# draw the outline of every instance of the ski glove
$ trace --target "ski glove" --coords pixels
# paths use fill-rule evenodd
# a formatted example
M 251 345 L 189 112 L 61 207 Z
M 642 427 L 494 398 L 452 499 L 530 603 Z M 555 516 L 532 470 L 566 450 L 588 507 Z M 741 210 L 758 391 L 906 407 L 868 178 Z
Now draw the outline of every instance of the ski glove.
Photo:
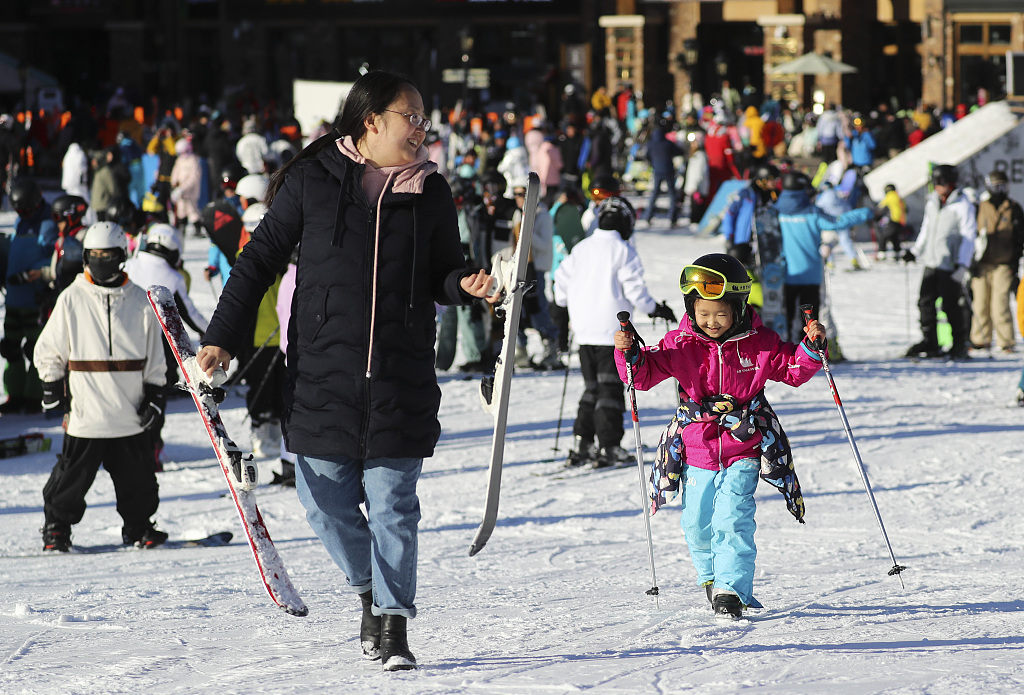
M 42 401 L 42 408 L 48 417 L 51 412 L 55 413 L 62 414 L 68 411 L 70 405 L 66 395 L 65 380 L 61 380 L 42 383 L 43 396 Z
M 916 255 L 909 249 L 903 251 L 902 260 L 907 263 L 911 263 L 916 261 Z
M 140 425 L 147 431 L 160 430 L 163 425 L 166 399 L 163 388 L 164 387 L 146 383 L 144 387 L 144 398 L 137 412 L 140 417 Z
M 827 349 L 827 340 L 825 336 L 819 336 L 812 341 L 809 336 L 804 338 L 804 343 L 815 352 L 824 351 Z
M 667 304 L 664 300 L 663 302 L 657 303 L 654 311 L 649 314 L 650 318 L 657 319 L 662 319 L 674 324 L 678 324 L 678 320 L 672 309 Z

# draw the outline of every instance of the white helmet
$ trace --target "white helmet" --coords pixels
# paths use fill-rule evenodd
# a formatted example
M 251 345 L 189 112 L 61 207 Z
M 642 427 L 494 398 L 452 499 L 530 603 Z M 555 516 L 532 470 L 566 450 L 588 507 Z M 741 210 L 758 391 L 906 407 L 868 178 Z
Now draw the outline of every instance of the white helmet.
M 238 196 L 244 199 L 254 199 L 257 201 L 262 201 L 266 194 L 269 182 L 266 176 L 255 174 L 250 174 L 242 178 L 238 183 L 235 190 Z
M 127 238 L 122 228 L 114 222 L 105 221 L 93 224 L 86 231 L 83 241 L 83 248 L 87 250 L 92 249 L 102 249 L 119 248 L 127 253 Z
M 158 223 L 150 226 L 146 233 L 146 238 L 147 250 L 149 245 L 154 244 L 161 246 L 169 251 L 176 252 L 180 252 L 181 248 L 180 237 L 177 229 L 169 224 L 163 223 Z
M 262 203 L 258 202 L 249 205 L 242 215 L 242 220 L 244 228 L 251 234 L 256 228 L 268 210 L 267 206 Z

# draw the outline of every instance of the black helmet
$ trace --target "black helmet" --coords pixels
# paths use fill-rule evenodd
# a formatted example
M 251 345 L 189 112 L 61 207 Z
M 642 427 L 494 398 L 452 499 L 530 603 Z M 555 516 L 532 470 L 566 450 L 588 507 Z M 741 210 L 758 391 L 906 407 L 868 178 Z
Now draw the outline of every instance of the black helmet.
M 12 207 L 21 217 L 32 214 L 43 200 L 42 191 L 37 181 L 32 178 L 24 177 L 17 179 L 11 183 L 9 198 Z
M 753 171 L 750 178 L 755 181 L 769 179 L 775 179 L 779 178 L 780 174 L 779 168 L 770 163 L 764 163 L 757 166 Z
M 931 178 L 933 185 L 950 185 L 955 186 L 958 181 L 958 174 L 957 170 L 954 166 L 946 164 L 936 165 L 933 169 Z
M 890 183 L 885 185 L 884 191 L 885 193 L 894 192 L 896 191 L 896 187 L 894 184 Z
M 788 191 L 809 190 L 811 187 L 811 181 L 807 175 L 802 172 L 796 171 L 787 171 L 782 178 L 782 189 Z
M 617 196 L 621 189 L 619 181 L 613 174 L 607 173 L 602 173 L 597 175 L 591 180 L 589 189 L 592 199 L 599 202 L 610 196 Z
M 618 231 L 623 240 L 628 240 L 633 232 L 636 220 L 636 214 L 634 209 L 626 199 L 612 195 L 602 200 L 597 207 L 596 214 L 598 225 L 601 229 Z
M 130 199 L 118 195 L 112 202 L 107 210 L 107 220 L 116 223 L 127 231 L 136 229 L 136 208 Z
M 225 166 L 221 173 L 221 178 L 222 188 L 229 189 L 235 189 L 239 181 L 249 173 L 238 163 L 233 162 Z
M 751 279 L 744 265 L 736 258 L 723 253 L 713 253 L 702 256 L 683 269 L 680 276 L 680 288 L 684 295 L 684 302 L 687 314 L 696 326 L 695 311 L 695 303 L 698 298 L 711 298 L 724 300 L 732 306 L 734 315 L 733 327 L 723 338 L 731 336 L 750 328 L 746 310 L 751 286 Z M 713 271 L 709 274 L 724 277 L 725 282 L 718 287 L 718 291 L 704 283 L 693 282 L 702 276 L 694 271 L 704 270 Z
M 88 208 L 88 204 L 83 197 L 75 195 L 65 194 L 58 197 L 52 204 L 52 216 L 55 221 L 66 221 L 70 230 L 72 230 L 82 226 L 82 220 Z

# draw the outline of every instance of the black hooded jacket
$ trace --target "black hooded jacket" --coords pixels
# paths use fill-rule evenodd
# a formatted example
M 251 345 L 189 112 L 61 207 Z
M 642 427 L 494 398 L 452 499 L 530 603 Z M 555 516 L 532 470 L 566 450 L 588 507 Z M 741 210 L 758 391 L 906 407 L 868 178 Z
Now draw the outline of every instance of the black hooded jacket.
M 472 298 L 458 287 L 460 279 L 469 274 L 461 248 L 456 209 L 447 182 L 436 172 L 427 176 L 422 194 L 395 194 L 389 185 L 381 204 L 378 261 L 374 279 L 376 201 L 368 201 L 360 184 L 364 168 L 330 145 L 315 156 L 298 161 L 288 173 L 269 210 L 236 261 L 203 342 L 237 354 L 263 296 L 300 241 L 296 284 L 288 333 L 286 409 L 284 427 L 290 452 L 319 457 L 338 455 L 361 459 L 385 457 L 430 457 L 441 430 L 437 417 L 441 396 L 434 371 L 435 303 L 450 305 L 470 302 Z

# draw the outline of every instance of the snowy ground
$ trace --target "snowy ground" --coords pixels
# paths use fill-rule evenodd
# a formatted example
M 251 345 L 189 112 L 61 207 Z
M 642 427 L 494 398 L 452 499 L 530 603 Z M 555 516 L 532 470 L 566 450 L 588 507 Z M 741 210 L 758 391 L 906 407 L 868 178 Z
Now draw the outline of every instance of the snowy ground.
M 917 335 L 915 300 L 920 268 L 877 264 L 869 272 L 833 274 L 842 346 L 852 360 L 833 369 L 897 559 L 908 566 L 901 588 L 866 496 L 824 374 L 797 390 L 774 384 L 768 392 L 794 445 L 807 508 L 807 525 L 795 524 L 774 488 L 759 487 L 757 595 L 767 610 L 737 624 L 717 624 L 695 579 L 673 505 L 652 518 L 660 601 L 645 595 L 651 579 L 636 468 L 562 478 L 551 460 L 556 433 L 563 458 L 582 382 L 577 369 L 570 374 L 564 418 L 558 429 L 562 374 L 518 373 L 514 379 L 500 519 L 487 548 L 471 559 L 467 551 L 482 514 L 491 421 L 478 406 L 475 382 L 442 373 L 442 439 L 422 478 L 418 617 L 409 627 L 420 670 L 389 675 L 358 657 L 358 603 L 308 527 L 293 490 L 262 488 L 260 508 L 310 613 L 305 619 L 284 615 L 264 595 L 210 446 L 190 399 L 173 401 L 164 433 L 171 462 L 160 476 L 162 502 L 156 521 L 176 539 L 235 530 L 236 542 L 220 549 L 174 549 L 43 556 L 40 550 L 41 490 L 54 460 L 54 452 L 0 461 L 0 693 L 356 693 L 807 693 L 1024 693 L 1024 533 L 1021 434 L 1022 410 L 1010 406 L 1021 366 L 1021 355 L 961 363 L 912 363 L 897 357 Z M 682 265 L 721 243 L 656 226 L 636 234 L 653 294 L 683 313 L 676 277 Z M 73 538 L 82 547 L 118 543 L 120 526 L 109 478 L 102 472 L 88 497 L 90 507 Z M 673 392 L 666 387 L 639 395 L 644 443 L 654 445 L 674 406 Z M 206 241 L 189 238 L 187 253 L 197 304 L 210 312 L 215 297 L 202 280 Z M 27 431 L 47 431 L 58 450 L 61 431 L 37 416 L 0 418 L 0 437 Z M 223 407 L 227 427 L 243 443 L 247 426 L 238 392 Z M 652 342 L 662 331 L 641 318 L 637 326 Z M 265 480 L 279 464 L 261 465 Z

